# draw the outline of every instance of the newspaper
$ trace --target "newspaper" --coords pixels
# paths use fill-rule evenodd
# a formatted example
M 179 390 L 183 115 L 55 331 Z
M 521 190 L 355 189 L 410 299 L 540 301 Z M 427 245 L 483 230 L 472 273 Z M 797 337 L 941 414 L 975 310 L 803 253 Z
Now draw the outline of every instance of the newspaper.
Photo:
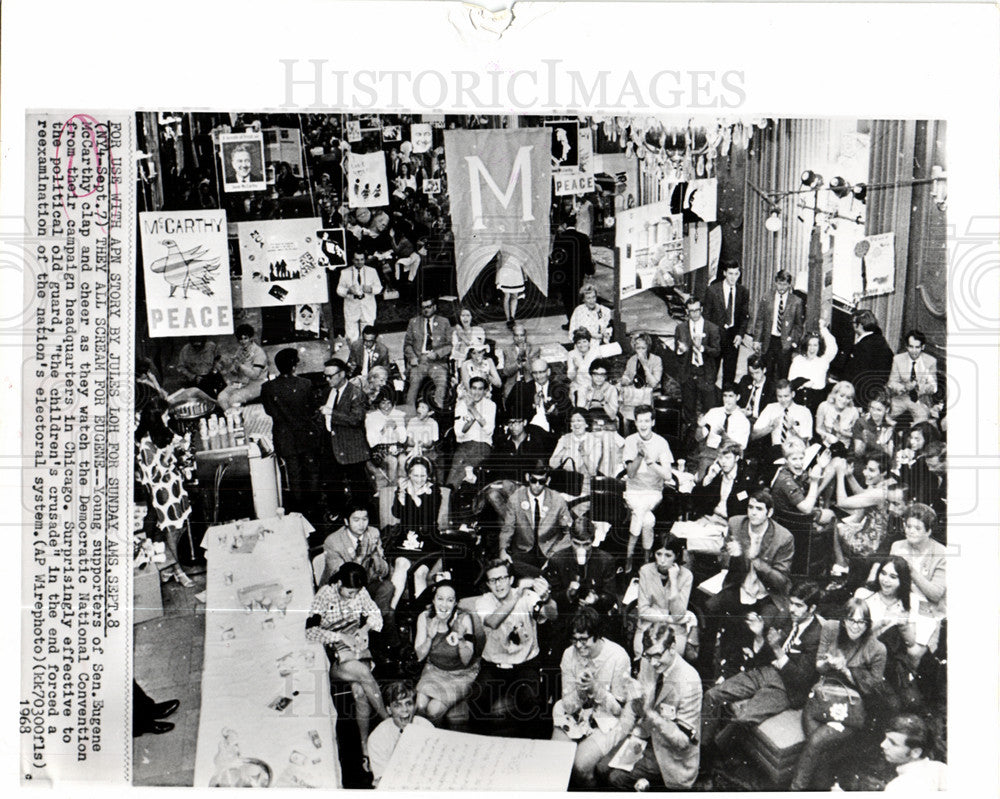
M 458 3 L 370 3 L 349 13 L 360 34 L 344 37 L 337 59 L 324 60 L 334 19 L 300 27 L 279 55 L 247 54 L 246 43 L 261 32 L 259 14 L 186 5 L 184 12 L 156 21 L 172 54 L 154 60 L 146 37 L 121 3 L 97 3 L 105 15 L 65 11 L 57 23 L 26 3 L 4 3 L 4 194 L 0 249 L 18 277 L 3 275 L 5 383 L 12 392 L 1 427 L 9 474 L 1 497 L 20 542 L 20 559 L 9 553 L 8 639 L 20 642 L 13 656 L 20 733 L 7 770 L 24 785 L 125 787 L 134 784 L 132 721 L 134 662 L 150 655 L 134 650 L 135 594 L 156 572 L 137 573 L 133 515 L 137 279 L 147 265 L 139 248 L 139 211 L 164 211 L 139 202 L 135 193 L 157 180 L 161 159 L 141 147 L 139 126 L 150 113 L 158 125 L 209 108 L 228 115 L 328 113 L 350 117 L 346 139 L 364 142 L 378 113 L 420 114 L 412 151 L 421 153 L 452 115 L 480 114 L 516 128 L 519 113 L 559 120 L 667 117 L 681 128 L 693 117 L 738 121 L 748 130 L 768 119 L 939 119 L 947 123 L 947 174 L 935 186 L 948 210 L 946 298 L 929 295 L 927 285 L 900 285 L 901 254 L 913 269 L 923 255 L 895 240 L 894 287 L 948 321 L 951 502 L 949 540 L 950 767 L 954 785 L 975 792 L 997 775 L 983 771 L 997 750 L 995 713 L 983 715 L 978 685 L 996 683 L 995 637 L 984 656 L 978 618 L 991 618 L 997 603 L 997 452 L 996 187 L 981 175 L 996 175 L 996 31 L 983 9 L 839 7 L 836 12 L 794 4 L 729 8 L 732 31 L 721 31 L 717 12 L 683 5 L 646 9 L 588 3 L 572 9 L 534 3 L 494 12 Z M 207 148 L 225 174 L 218 194 L 236 204 L 280 178 L 262 169 L 278 146 L 259 130 L 238 132 L 252 147 L 249 182 L 236 176 L 240 139 L 217 139 Z M 794 219 L 812 212 L 796 200 L 780 213 L 785 226 L 766 251 L 777 261 L 789 247 L 808 252 Z M 241 296 L 215 293 L 214 315 L 192 319 L 211 334 L 231 331 Z M 75 46 L 80 40 L 106 41 L 105 24 L 122 25 L 121 57 L 113 63 Z M 230 31 L 215 54 L 189 52 L 191 26 Z M 717 245 L 750 201 L 719 194 L 719 205 L 734 203 L 707 239 Z M 956 87 L 970 84 L 960 54 L 988 53 L 988 64 L 970 78 L 980 95 L 965 103 Z M 176 315 L 159 323 L 185 325 L 184 308 L 169 280 L 157 288 Z M 636 189 L 637 159 L 622 160 L 620 207 Z M 394 189 L 379 172 L 367 196 L 350 204 L 378 210 L 379 195 Z M 618 180 L 618 153 L 594 155 L 593 172 Z M 689 40 L 676 56 L 665 56 L 655 31 Z M 837 150 L 832 142 L 814 140 L 809 168 Z M 859 272 L 844 281 L 825 272 L 823 289 L 869 280 Z M 836 44 L 821 59 L 803 30 Z M 239 263 L 237 219 L 229 218 L 228 241 Z M 49 46 L 27 52 L 35 32 L 49 30 Z M 320 12 L 305 3 L 287 6 L 303 21 Z M 326 336 L 327 320 L 310 320 L 310 337 Z M 228 252 L 219 273 L 206 268 L 200 285 L 226 275 Z M 439 37 L 449 68 L 426 48 Z M 564 178 L 552 199 L 575 201 Z M 284 302 L 276 280 L 263 304 Z M 606 40 L 574 35 L 577 28 L 605 32 Z M 443 181 L 429 178 L 424 193 L 440 195 Z M 389 19 L 399 21 L 405 40 L 385 29 Z M 873 66 L 858 65 L 857 53 L 876 54 Z M 177 72 L 184 55 L 190 58 L 190 79 Z M 322 292 L 298 298 L 301 303 L 322 304 Z M 296 217 L 322 222 L 316 206 Z M 309 163 L 301 145 L 293 169 Z M 194 729 L 179 729 L 193 749 Z M 827 86 L 833 57 L 837 86 Z M 504 196 L 505 174 L 492 196 Z M 662 198 L 632 197 L 641 206 Z M 256 473 L 269 469 L 263 452 Z M 423 49 L 408 52 L 405 38 Z

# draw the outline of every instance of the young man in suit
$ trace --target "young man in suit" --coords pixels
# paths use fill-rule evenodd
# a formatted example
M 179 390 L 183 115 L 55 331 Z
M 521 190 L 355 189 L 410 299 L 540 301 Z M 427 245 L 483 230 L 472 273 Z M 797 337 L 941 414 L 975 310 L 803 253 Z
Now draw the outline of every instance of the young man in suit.
M 565 501 L 561 495 L 548 487 L 548 471 L 543 462 L 539 462 L 527 475 L 527 484 L 516 489 L 509 499 L 499 536 L 499 555 L 501 559 L 513 561 L 516 571 L 524 573 L 540 569 L 554 554 L 571 546 L 568 530 L 572 523 L 572 517 Z
M 739 354 L 739 349 L 747 333 L 749 322 L 749 310 L 750 298 L 748 289 L 739 282 L 741 268 L 738 263 L 730 262 L 723 266 L 723 279 L 714 283 L 708 287 L 704 300 L 704 315 L 706 320 L 717 326 L 721 332 L 722 383 L 734 382 Z
M 372 325 L 376 318 L 376 297 L 382 290 L 382 284 L 378 273 L 373 267 L 366 265 L 366 256 L 361 250 L 353 253 L 353 265 L 341 269 L 336 294 L 343 299 L 343 309 L 345 325 L 345 335 L 349 342 L 353 342 L 360 338 L 362 328 Z
M 347 364 L 340 360 L 330 359 L 324 365 L 324 373 L 331 390 L 321 411 L 326 420 L 326 427 L 329 432 L 333 455 L 337 466 L 335 478 L 338 493 L 350 495 L 344 498 L 344 503 L 351 502 L 366 505 L 372 491 L 366 467 L 370 454 L 364 426 L 367 407 L 367 398 L 363 391 L 347 379 Z
M 280 376 L 263 384 L 261 388 L 261 400 L 265 411 L 273 420 L 272 436 L 276 454 L 284 462 L 288 481 L 287 490 L 289 497 L 285 504 L 286 509 L 310 513 L 319 499 L 318 480 L 318 462 L 322 437 L 322 423 L 317 411 L 310 381 L 294 374 L 299 361 L 298 351 L 293 348 L 285 348 L 275 355 L 275 364 Z
M 591 607 L 603 614 L 611 610 L 616 604 L 615 582 L 616 570 L 614 559 L 610 554 L 594 546 L 595 531 L 592 522 L 584 516 L 574 521 L 570 535 L 570 547 L 558 551 L 551 557 L 545 575 L 549 580 L 560 614 L 568 618 L 581 607 Z
M 748 357 L 747 362 L 748 374 L 743 376 L 738 384 L 738 404 L 750 422 L 754 423 L 767 405 L 775 401 L 775 381 L 767 376 L 764 360 L 761 356 L 755 354 Z
M 920 330 L 910 330 L 906 336 L 906 351 L 897 355 L 893 359 L 887 386 L 892 397 L 890 416 L 894 419 L 904 412 L 909 412 L 915 424 L 928 420 L 937 389 L 937 362 L 935 358 L 925 353 L 926 337 Z
M 365 506 L 354 504 L 348 508 L 343 527 L 327 536 L 323 543 L 325 562 L 321 585 L 327 584 L 345 562 L 354 562 L 364 567 L 368 578 L 367 591 L 384 615 L 389 609 L 394 587 L 389 580 L 390 565 L 385 555 L 379 529 L 369 524 L 369 514 Z
M 816 679 L 816 661 L 820 638 L 820 624 L 814 617 L 821 590 L 815 582 L 805 581 L 793 586 L 788 597 L 788 619 L 768 629 L 766 646 L 769 650 L 770 663 L 738 674 L 709 689 L 704 695 L 701 733 L 703 770 L 716 748 L 726 749 L 734 734 L 742 728 L 754 726 L 790 708 L 802 708 Z M 731 711 L 731 720 L 717 737 L 716 733 L 723 720 L 723 708 L 728 704 Z
M 693 424 L 701 413 L 707 412 L 717 404 L 715 382 L 718 370 L 718 359 L 721 349 L 721 340 L 719 328 L 703 317 L 702 302 L 695 297 L 690 297 L 686 303 L 688 320 L 678 325 L 675 331 L 675 350 L 678 357 L 679 371 L 677 377 L 682 389 L 682 407 L 685 421 Z
M 893 353 L 885 339 L 874 313 L 866 308 L 854 313 L 853 320 L 855 339 L 841 370 L 841 377 L 852 382 L 855 388 L 856 402 L 862 407 L 866 407 L 871 398 L 884 390 L 892 367 Z
M 434 400 L 439 409 L 444 405 L 448 376 L 448 359 L 451 353 L 451 326 L 447 319 L 437 314 L 437 304 L 435 298 L 423 298 L 420 302 L 420 315 L 410 320 L 404 337 L 404 355 L 409 372 L 409 385 L 406 403 L 415 407 L 418 392 L 425 377 L 430 377 L 435 385 Z
M 773 521 L 773 501 L 769 490 L 760 489 L 749 498 L 746 515 L 730 519 L 722 550 L 718 557 L 719 567 L 728 570 L 722 590 L 705 601 L 703 642 L 699 654 L 699 669 L 706 680 L 715 681 L 715 640 L 718 633 L 720 657 L 726 660 L 739 641 L 733 630 L 732 620 L 741 618 L 752 610 L 771 623 L 787 606 L 786 596 L 790 583 L 788 575 L 794 553 L 794 541 L 790 532 Z
M 803 333 L 805 311 L 802 300 L 791 291 L 792 276 L 784 269 L 775 274 L 774 292 L 760 300 L 755 321 L 753 346 L 755 354 L 763 354 L 768 376 L 782 378 L 787 376 L 796 347 Z
M 722 444 L 715 459 L 708 466 L 704 477 L 692 492 L 692 510 L 696 517 L 711 516 L 715 515 L 725 520 L 745 514 L 754 483 L 747 467 L 741 460 L 743 451 L 742 447 L 734 441 L 729 441 Z
M 350 343 L 348 366 L 351 377 L 360 376 L 367 378 L 370 370 L 377 365 L 388 369 L 390 365 L 390 359 L 387 347 L 378 340 L 374 326 L 366 325 L 362 330 L 361 338 Z

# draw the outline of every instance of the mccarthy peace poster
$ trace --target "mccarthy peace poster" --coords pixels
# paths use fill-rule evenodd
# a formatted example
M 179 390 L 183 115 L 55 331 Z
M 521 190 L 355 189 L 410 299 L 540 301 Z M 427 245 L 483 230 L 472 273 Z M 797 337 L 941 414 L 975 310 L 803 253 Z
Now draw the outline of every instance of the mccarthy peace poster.
M 545 129 L 445 131 L 446 167 L 456 254 L 458 293 L 463 298 L 481 271 L 500 252 L 507 265 L 517 264 L 542 293 L 548 295 L 549 210 L 551 197 L 551 130 Z

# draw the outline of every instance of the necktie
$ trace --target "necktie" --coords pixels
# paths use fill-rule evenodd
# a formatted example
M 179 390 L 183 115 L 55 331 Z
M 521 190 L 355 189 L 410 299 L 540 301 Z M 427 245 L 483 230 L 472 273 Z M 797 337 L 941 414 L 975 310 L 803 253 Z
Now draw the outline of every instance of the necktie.
M 703 358 L 701 352 L 693 346 L 692 351 L 692 365 L 696 367 L 701 367 L 703 364 Z M 695 336 L 695 327 L 692 323 L 690 330 L 693 344 L 696 341 Z
M 374 357 L 374 351 L 370 350 L 366 352 L 365 366 L 364 371 L 364 375 L 367 376 L 370 369 L 372 365 L 373 355 Z
M 727 413 L 725 415 L 725 422 L 723 428 L 724 433 L 727 438 L 731 438 L 729 429 L 729 425 L 733 414 Z
M 747 414 L 751 416 L 756 416 L 755 407 L 760 386 L 756 384 L 752 384 L 750 393 L 746 408 Z
M 779 306 L 777 316 L 776 324 L 779 336 L 783 335 L 783 316 L 785 309 L 785 295 L 781 294 L 779 298 Z
M 425 323 L 424 350 L 425 352 L 429 352 L 432 348 L 431 345 L 432 341 L 431 336 L 431 322 L 428 318 Z
M 915 367 L 916 361 L 911 359 L 911 364 L 910 381 L 916 383 L 917 378 L 916 373 Z M 916 402 L 918 398 L 918 393 L 915 387 L 909 391 L 909 397 L 911 401 Z
M 734 324 L 734 290 L 731 286 L 727 291 L 726 314 L 727 323 L 726 326 L 731 328 Z
M 337 390 L 337 391 L 334 403 L 334 408 L 339 406 L 343 391 L 343 387 Z
M 665 681 L 663 672 L 657 675 L 657 676 L 652 697 L 653 702 L 655 702 L 659 696 L 662 690 Z
M 534 504 L 533 526 L 535 539 L 537 542 L 540 525 L 541 517 L 540 503 L 538 499 L 535 499 Z
M 781 428 L 781 438 L 779 443 L 784 444 L 793 432 L 793 422 L 790 415 L 790 409 L 786 408 L 783 413 Z
M 792 627 L 791 632 L 784 644 L 783 651 L 786 655 L 790 650 L 792 645 L 798 635 L 799 627 L 798 623 L 794 623 Z
M 361 287 L 362 283 L 361 268 L 356 266 L 356 281 L 359 287 Z

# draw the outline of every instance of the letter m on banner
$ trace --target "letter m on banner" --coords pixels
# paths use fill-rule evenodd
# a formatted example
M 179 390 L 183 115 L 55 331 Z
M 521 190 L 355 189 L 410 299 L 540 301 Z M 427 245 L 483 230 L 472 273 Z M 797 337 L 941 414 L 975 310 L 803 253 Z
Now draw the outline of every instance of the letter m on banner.
M 463 298 L 484 268 L 499 257 L 507 265 L 518 265 L 543 294 L 547 294 L 548 275 L 549 211 L 551 200 L 551 133 L 546 129 L 445 131 L 446 172 L 455 244 L 458 292 Z

